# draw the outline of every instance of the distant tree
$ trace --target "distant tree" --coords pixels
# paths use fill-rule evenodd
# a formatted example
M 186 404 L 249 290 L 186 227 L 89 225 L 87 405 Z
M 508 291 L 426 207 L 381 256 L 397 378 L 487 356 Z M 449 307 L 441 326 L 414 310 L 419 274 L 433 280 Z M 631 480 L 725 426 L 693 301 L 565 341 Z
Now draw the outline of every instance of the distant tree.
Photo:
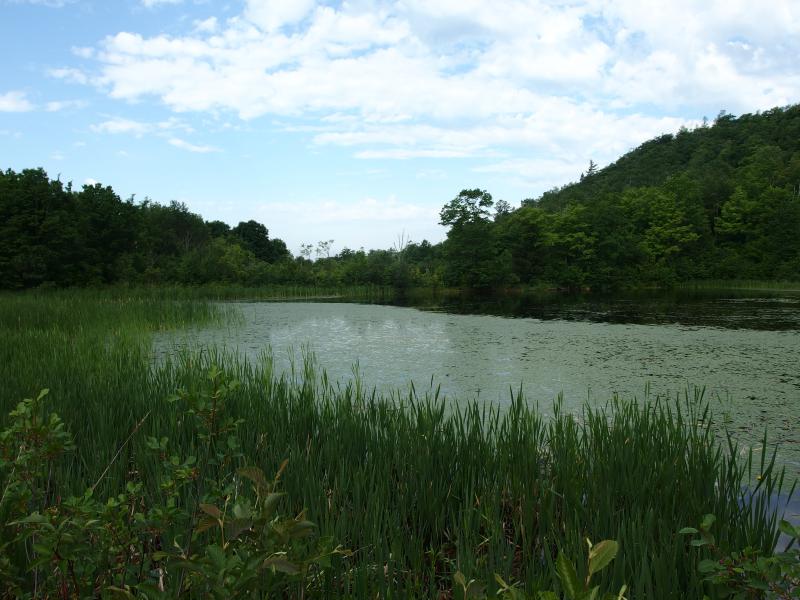
M 207 221 L 206 225 L 212 238 L 217 238 L 226 236 L 231 233 L 231 227 L 227 223 L 217 220 L 212 221 Z
M 238 239 L 244 248 L 250 251 L 259 259 L 264 261 L 268 261 L 271 255 L 269 242 L 268 229 L 264 225 L 254 220 L 250 220 L 246 222 L 241 222 L 231 230 L 232 235 Z
M 310 260 L 311 254 L 313 250 L 313 244 L 307 243 L 301 244 L 300 254 L 302 258 L 306 260 Z
M 452 226 L 459 227 L 467 223 L 487 220 L 489 214 L 489 210 L 493 204 L 492 196 L 484 190 L 476 189 L 469 190 L 465 189 L 460 192 L 454 199 L 444 205 L 440 212 L 440 224 L 446 226 Z
M 92 279 L 98 282 L 109 283 L 116 281 L 119 276 L 119 262 L 124 256 L 133 254 L 138 239 L 140 227 L 138 210 L 131 200 L 123 202 L 110 186 L 103 187 L 100 183 L 91 186 L 85 185 L 82 190 L 75 195 L 78 213 L 82 224 L 83 257 L 87 270 L 93 273 Z
M 501 199 L 496 202 L 494 206 L 495 210 L 494 221 L 499 221 L 511 214 L 514 210 L 510 204 L 504 200 Z
M 330 258 L 330 254 L 334 240 L 330 239 L 331 240 L 318 241 L 316 249 L 316 256 L 318 259 L 323 257 Z
M 580 180 L 582 181 L 593 176 L 597 174 L 598 170 L 598 166 L 594 161 L 590 159 L 590 162 L 587 170 L 585 174 L 581 174 Z
M 474 288 L 486 288 L 510 281 L 512 275 L 511 268 L 511 254 L 499 247 L 493 224 L 489 219 L 489 210 L 493 204 L 492 196 L 483 189 L 464 190 L 444 206 L 440 213 L 440 224 L 450 227 L 444 247 L 445 251 L 445 274 L 448 284 Z
M 268 233 L 268 229 L 262 224 L 254 220 L 245 222 L 241 222 L 231 230 L 231 234 L 240 241 L 243 247 L 254 254 L 258 259 L 268 263 L 273 263 L 292 257 L 283 241 L 279 239 L 270 239 Z

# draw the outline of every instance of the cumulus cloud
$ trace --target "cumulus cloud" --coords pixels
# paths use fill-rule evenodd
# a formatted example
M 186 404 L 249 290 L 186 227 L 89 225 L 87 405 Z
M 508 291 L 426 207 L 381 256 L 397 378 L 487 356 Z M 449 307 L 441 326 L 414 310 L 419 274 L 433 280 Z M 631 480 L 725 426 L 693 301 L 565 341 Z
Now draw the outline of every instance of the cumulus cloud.
M 176 135 L 176 131 L 186 134 L 194 133 L 194 129 L 183 121 L 174 117 L 158 122 L 149 122 L 139 121 L 122 117 L 112 117 L 101 122 L 91 125 L 90 129 L 95 133 L 116 135 L 129 135 L 140 138 L 149 134 L 164 139 L 170 145 L 194 153 L 200 153 L 219 152 L 218 148 L 209 145 L 192 143 Z M 127 155 L 124 151 L 120 151 L 123 156 Z
M 203 20 L 198 20 L 194 21 L 194 28 L 195 32 L 202 33 L 212 33 L 217 31 L 218 27 L 218 21 L 216 17 L 213 16 Z
M 498 159 L 536 152 L 573 166 L 577 156 L 608 160 L 647 138 L 691 124 L 679 114 L 701 115 L 710 108 L 749 112 L 800 100 L 800 5 L 792 0 L 756 4 L 743 0 L 711 0 L 701 4 L 688 0 L 575 0 L 568 2 L 537 0 L 438 0 L 398 0 L 346 2 L 336 6 L 305 0 L 246 0 L 240 14 L 224 20 L 196 21 L 184 35 L 147 35 L 124 31 L 109 36 L 93 51 L 79 51 L 96 66 L 92 74 L 69 68 L 52 70 L 54 77 L 98 86 L 113 98 L 128 101 L 155 99 L 177 112 L 234 113 L 246 121 L 265 116 L 285 122 L 284 129 L 308 133 L 314 144 L 349 147 L 360 159 L 485 157 L 490 165 L 523 165 Z
M 311 10 L 314 6 L 314 0 L 246 0 L 245 17 L 264 31 L 270 32 L 283 26 L 293 24 L 303 19 Z
M 220 149 L 206 145 L 195 145 L 180 138 L 174 137 L 168 140 L 169 144 L 178 148 L 196 153 L 201 153 L 218 152 Z
M 145 7 L 150 8 L 161 5 L 170 4 L 179 4 L 183 2 L 183 0 L 140 0 Z
M 21 91 L 10 91 L 5 93 L 0 93 L 0 112 L 26 112 L 34 109 L 34 105 L 28 100 L 25 93 Z
M 150 124 L 119 117 L 116 117 L 91 126 L 91 130 L 97 133 L 118 134 L 131 134 L 139 137 L 152 130 L 152 126 Z
M 45 110 L 49 112 L 58 112 L 63 110 L 83 108 L 87 106 L 87 102 L 83 100 L 64 100 L 62 101 L 50 101 L 46 103 Z
M 88 84 L 90 80 L 89 76 L 79 69 L 68 67 L 49 69 L 48 74 L 52 77 L 63 80 L 68 83 L 83 84 Z

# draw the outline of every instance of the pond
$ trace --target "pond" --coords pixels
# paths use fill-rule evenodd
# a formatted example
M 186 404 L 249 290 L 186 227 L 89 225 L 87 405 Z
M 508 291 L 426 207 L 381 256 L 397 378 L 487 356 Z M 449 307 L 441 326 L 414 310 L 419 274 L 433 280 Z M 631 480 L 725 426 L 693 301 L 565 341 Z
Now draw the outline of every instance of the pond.
M 307 347 L 333 380 L 352 379 L 355 365 L 365 384 L 381 391 L 407 389 L 412 382 L 418 394 L 435 389 L 454 403 L 474 398 L 504 406 L 517 391 L 549 413 L 553 399 L 562 393 L 568 410 L 579 410 L 583 403 L 602 404 L 615 394 L 628 398 L 705 394 L 711 402 L 718 421 L 725 422 L 745 447 L 757 447 L 766 427 L 770 441 L 780 443 L 780 462 L 797 474 L 800 469 L 800 294 L 726 294 L 616 297 L 512 296 L 497 298 L 413 298 L 402 301 L 417 307 L 346 302 L 266 302 L 234 304 L 241 317 L 241 325 L 165 334 L 155 339 L 157 354 L 172 352 L 182 346 L 215 345 L 234 350 L 254 361 L 266 347 L 273 350 L 277 367 L 286 369 Z

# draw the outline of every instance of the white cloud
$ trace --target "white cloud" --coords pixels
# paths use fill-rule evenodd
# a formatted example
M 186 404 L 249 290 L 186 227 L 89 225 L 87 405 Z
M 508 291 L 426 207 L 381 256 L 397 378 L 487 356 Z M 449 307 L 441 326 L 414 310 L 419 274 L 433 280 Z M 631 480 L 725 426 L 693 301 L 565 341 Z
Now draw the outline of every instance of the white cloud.
M 91 130 L 97 133 L 118 134 L 131 134 L 140 137 L 152 130 L 152 126 L 148 123 L 144 123 L 124 118 L 116 117 L 91 126 Z
M 183 2 L 183 0 L 140 0 L 145 7 L 150 8 L 161 5 L 170 4 L 179 4 Z
M 311 222 L 320 223 L 331 223 L 361 221 L 393 221 L 423 217 L 428 217 L 438 212 L 426 206 L 401 202 L 393 197 L 384 200 L 366 198 L 350 203 L 345 203 L 334 201 L 279 203 L 267 203 L 261 207 L 279 213 L 295 215 Z
M 297 252 L 301 243 L 314 243 L 318 240 L 329 239 L 334 229 L 339 239 L 334 241 L 334 252 L 338 252 L 345 244 L 354 249 L 360 247 L 371 248 L 386 247 L 386 241 L 395 239 L 403 231 L 415 231 L 414 242 L 426 238 L 433 241 L 440 241 L 444 236 L 444 229 L 438 225 L 438 209 L 422 203 L 402 201 L 392 195 L 384 199 L 368 197 L 351 202 L 324 200 L 293 202 L 265 202 L 257 207 L 255 218 L 270 223 L 270 232 L 283 240 Z
M 94 186 L 99 183 L 98 181 L 92 178 L 86 178 L 84 181 L 84 185 L 89 186 Z
M 213 33 L 217 31 L 218 27 L 218 21 L 216 17 L 212 16 L 204 20 L 194 20 L 194 31 L 201 33 Z
M 88 47 L 72 47 L 71 50 L 74 55 L 80 58 L 88 59 L 93 57 L 95 52 L 94 48 Z
M 158 122 L 143 122 L 121 117 L 113 117 L 101 122 L 90 126 L 91 130 L 97 133 L 116 134 L 129 134 L 140 137 L 146 134 L 154 134 L 162 136 L 166 135 L 170 132 L 178 130 L 188 133 L 193 133 L 193 128 L 181 120 L 174 117 Z
M 197 153 L 219 152 L 219 149 L 206 145 L 196 145 L 176 137 L 168 139 L 169 144 L 178 148 Z
M 81 49 L 100 69 L 91 74 L 71 68 L 53 70 L 52 75 L 71 81 L 94 84 L 114 98 L 129 101 L 155 99 L 177 112 L 234 113 L 246 121 L 264 116 L 283 121 L 282 129 L 310 136 L 315 145 L 348 147 L 357 158 L 382 159 L 481 157 L 488 172 L 512 174 L 527 181 L 542 180 L 533 170 L 563 173 L 590 158 L 603 163 L 654 135 L 675 130 L 687 120 L 673 115 L 700 115 L 710 110 L 749 111 L 800 101 L 800 4 L 793 0 L 756 4 L 746 0 L 712 0 L 701 4 L 688 0 L 572 0 L 568 2 L 537 0 L 394 0 L 345 2 L 335 6 L 304 0 L 246 0 L 239 16 L 194 22 L 187 34 L 146 36 L 122 31 L 106 38 L 93 54 Z
M 244 14 L 247 19 L 263 30 L 269 32 L 286 25 L 291 25 L 303 19 L 311 10 L 314 6 L 314 0 L 247 0 Z
M 0 93 L 0 112 L 25 112 L 33 110 L 34 106 L 27 98 L 25 93 L 21 91 L 10 91 L 5 93 Z
M 66 100 L 64 101 L 51 101 L 46 103 L 45 110 L 49 112 L 56 112 L 71 109 L 79 109 L 87 106 L 87 102 L 83 100 Z
M 574 156 L 561 159 L 545 158 L 528 159 L 524 158 L 513 158 L 480 166 L 473 169 L 477 173 L 495 174 L 507 178 L 514 178 L 516 187 L 527 189 L 547 190 L 561 185 L 565 182 L 578 180 L 580 174 L 585 171 L 592 157 L 587 158 Z
M 52 77 L 63 80 L 69 83 L 82 84 L 86 84 L 90 82 L 90 79 L 88 75 L 79 69 L 68 67 L 58 68 L 49 70 L 48 74 Z

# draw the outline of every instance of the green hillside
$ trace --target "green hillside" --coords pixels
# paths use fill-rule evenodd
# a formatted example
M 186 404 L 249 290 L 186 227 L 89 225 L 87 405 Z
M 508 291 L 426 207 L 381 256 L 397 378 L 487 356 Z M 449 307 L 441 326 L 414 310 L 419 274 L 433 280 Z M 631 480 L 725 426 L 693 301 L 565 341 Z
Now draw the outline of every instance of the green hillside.
M 605 168 L 584 174 L 580 181 L 545 193 L 539 199 L 523 201 L 523 207 L 509 215 L 506 228 L 514 232 L 504 240 L 515 262 L 515 270 L 522 280 L 542 278 L 574 284 L 603 284 L 647 280 L 663 281 L 711 278 L 797 279 L 800 274 L 800 105 L 737 117 L 721 114 L 714 123 L 649 140 Z M 540 247 L 535 260 L 530 256 L 534 247 Z M 537 236 L 523 235 L 538 228 Z

